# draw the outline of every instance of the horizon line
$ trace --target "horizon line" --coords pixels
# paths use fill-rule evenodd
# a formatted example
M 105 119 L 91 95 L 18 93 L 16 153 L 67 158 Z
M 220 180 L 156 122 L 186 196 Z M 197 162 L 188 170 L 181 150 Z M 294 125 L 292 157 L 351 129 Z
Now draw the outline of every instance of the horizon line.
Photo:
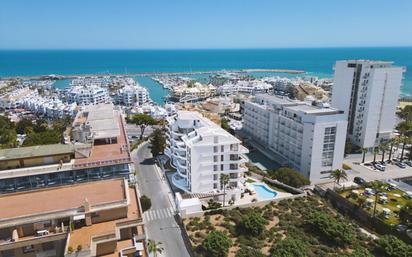
M 106 50 L 127 51 L 133 50 L 138 51 L 174 51 L 178 50 L 182 51 L 199 50 L 276 50 L 297 49 L 295 50 L 304 49 L 345 49 L 374 48 L 412 48 L 412 45 L 404 45 L 402 46 L 331 46 L 299 47 L 242 47 L 224 48 L 226 47 L 218 48 L 0 48 L 0 51 L 63 51 L 102 51 Z

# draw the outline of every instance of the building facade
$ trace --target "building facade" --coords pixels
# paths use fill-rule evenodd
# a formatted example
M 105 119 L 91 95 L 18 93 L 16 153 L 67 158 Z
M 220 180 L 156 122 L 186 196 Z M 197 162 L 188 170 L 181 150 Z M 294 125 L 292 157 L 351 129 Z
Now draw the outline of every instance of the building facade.
M 330 108 L 326 106 L 314 106 L 307 103 L 268 95 L 257 95 L 253 101 L 246 101 L 244 107 L 244 118 L 243 131 L 246 136 L 267 149 L 266 155 L 272 155 L 274 159 L 299 171 L 308 178 L 313 183 L 318 183 L 327 180 L 329 175 L 330 171 L 342 168 L 347 122 L 342 111 Z
M 354 144 L 364 148 L 369 148 L 377 146 L 382 142 L 391 138 L 395 124 L 395 114 L 398 103 L 402 78 L 405 68 L 393 66 L 391 62 L 360 60 L 353 61 L 337 61 L 334 70 L 334 83 L 332 91 L 332 106 L 344 111 L 348 121 L 348 136 Z
M 69 144 L 60 144 L 4 149 L 0 149 L 0 193 L 8 193 L 71 184 L 118 177 L 123 177 L 129 179 L 133 169 L 126 132 L 124 127 L 125 122 L 122 113 L 110 104 L 92 105 L 78 113 L 72 125 L 72 136 L 73 142 Z
M 114 101 L 116 104 L 128 107 L 131 107 L 137 104 L 142 105 L 150 101 L 149 93 L 147 89 L 138 85 L 127 85 L 117 91 L 114 97 Z
M 110 101 L 110 98 L 107 89 L 103 88 L 99 86 L 93 85 L 84 86 L 80 85 L 81 86 L 71 86 L 68 90 L 66 95 L 68 103 L 75 103 L 78 105 L 93 105 L 101 103 L 106 103 Z
M 240 183 L 241 173 L 248 171 L 245 165 L 246 159 L 243 155 L 249 151 L 241 145 L 241 141 L 214 123 L 197 112 L 182 111 L 178 111 L 176 115 L 168 119 L 169 123 L 167 139 L 168 146 L 165 152 L 170 158 L 172 166 L 176 168 L 177 171 L 172 180 L 175 186 L 187 193 L 203 193 L 216 192 L 222 189 L 220 182 L 220 177 L 223 173 L 229 175 L 229 181 L 228 188 L 236 191 Z
M 80 256 L 147 256 L 144 242 L 145 234 L 138 194 L 135 188 L 129 188 L 128 182 L 123 179 L 114 179 L 82 184 L 64 186 L 38 190 L 31 192 L 14 193 L 0 196 L 0 253 L 0 257 L 12 257 L 65 256 L 69 257 Z

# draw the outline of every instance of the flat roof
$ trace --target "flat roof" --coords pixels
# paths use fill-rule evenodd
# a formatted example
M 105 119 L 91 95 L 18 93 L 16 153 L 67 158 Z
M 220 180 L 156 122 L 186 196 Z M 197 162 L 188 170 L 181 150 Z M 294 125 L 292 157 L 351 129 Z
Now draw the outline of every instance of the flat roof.
M 0 161 L 9 160 L 28 158 L 47 156 L 72 153 L 75 151 L 72 145 L 60 144 L 52 144 L 48 145 L 42 145 L 27 147 L 14 148 L 6 149 L 0 149 Z
M 117 179 L 115 180 L 106 180 L 90 183 L 78 184 L 62 187 L 52 188 L 35 191 L 10 194 L 0 196 L 0 220 L 10 218 L 25 217 L 33 215 L 57 211 L 62 211 L 83 206 L 86 198 L 92 207 L 99 204 L 116 202 L 126 199 L 125 185 L 123 179 Z

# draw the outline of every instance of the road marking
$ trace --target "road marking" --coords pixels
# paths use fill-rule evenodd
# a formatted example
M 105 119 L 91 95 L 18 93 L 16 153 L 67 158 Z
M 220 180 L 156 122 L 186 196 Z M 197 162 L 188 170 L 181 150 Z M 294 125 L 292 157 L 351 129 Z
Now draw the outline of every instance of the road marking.
M 145 220 L 148 222 L 156 220 L 165 219 L 172 217 L 173 217 L 174 213 L 173 208 L 171 207 L 168 208 L 156 209 L 146 211 L 144 214 Z

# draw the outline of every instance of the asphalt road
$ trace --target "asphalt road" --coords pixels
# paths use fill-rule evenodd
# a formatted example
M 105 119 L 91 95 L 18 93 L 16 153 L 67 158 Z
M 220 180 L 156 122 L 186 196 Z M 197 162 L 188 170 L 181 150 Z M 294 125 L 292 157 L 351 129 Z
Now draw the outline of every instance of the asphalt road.
M 157 256 L 168 257 L 189 257 L 182 238 L 180 229 L 173 216 L 174 214 L 174 206 L 173 201 L 170 197 L 170 191 L 167 183 L 161 176 L 155 164 L 147 144 L 143 144 L 137 151 L 132 152 L 134 163 L 135 163 L 137 182 L 140 193 L 146 195 L 151 198 L 152 203 L 152 207 L 144 213 L 144 221 L 146 225 L 147 238 L 153 240 L 162 242 L 164 250 L 162 254 Z

